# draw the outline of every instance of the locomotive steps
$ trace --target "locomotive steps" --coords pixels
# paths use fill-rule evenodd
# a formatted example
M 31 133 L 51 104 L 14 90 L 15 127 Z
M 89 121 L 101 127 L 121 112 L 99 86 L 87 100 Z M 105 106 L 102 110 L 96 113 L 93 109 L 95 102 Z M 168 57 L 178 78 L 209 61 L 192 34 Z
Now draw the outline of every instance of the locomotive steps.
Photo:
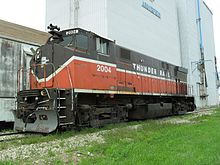
M 46 136 L 35 136 L 27 138 L 10 141 L 4 143 L 0 143 L 0 163 L 35 164 L 70 164 L 74 162 L 76 164 L 80 163 L 87 164 L 106 164 L 107 162 L 116 163 L 126 163 L 134 161 L 141 163 L 147 160 L 152 163 L 161 162 L 162 158 L 166 156 L 166 160 L 165 164 L 170 164 L 174 159 L 177 161 L 187 157 L 186 161 L 190 164 L 190 161 L 198 163 L 197 155 L 201 155 L 199 160 L 206 164 L 208 160 L 215 162 L 214 158 L 218 158 L 218 152 L 214 152 L 220 144 L 215 144 L 217 143 L 216 139 L 219 138 L 217 123 L 220 123 L 220 111 L 216 111 L 212 109 L 183 116 L 178 116 L 140 122 L 136 122 L 124 123 L 116 125 L 111 125 L 101 129 L 85 129 L 80 132 L 67 132 L 60 134 L 54 134 Z M 199 147 L 206 147 L 203 145 L 209 145 L 207 152 Z M 213 157 L 210 156 L 212 153 Z

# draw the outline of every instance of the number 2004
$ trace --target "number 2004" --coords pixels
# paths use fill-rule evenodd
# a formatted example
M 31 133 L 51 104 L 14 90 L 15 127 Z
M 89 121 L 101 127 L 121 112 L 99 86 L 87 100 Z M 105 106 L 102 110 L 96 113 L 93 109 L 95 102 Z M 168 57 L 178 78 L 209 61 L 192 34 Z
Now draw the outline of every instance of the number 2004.
M 111 67 L 106 66 L 102 65 L 97 65 L 97 71 L 100 72 L 111 73 Z

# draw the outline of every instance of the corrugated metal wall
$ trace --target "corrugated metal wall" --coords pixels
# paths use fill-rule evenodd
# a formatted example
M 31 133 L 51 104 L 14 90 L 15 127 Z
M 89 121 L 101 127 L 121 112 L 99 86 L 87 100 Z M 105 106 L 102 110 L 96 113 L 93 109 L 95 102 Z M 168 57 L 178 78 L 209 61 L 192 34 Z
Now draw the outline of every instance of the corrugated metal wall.
M 79 0 L 79 9 L 76 9 L 72 0 L 66 0 L 62 1 L 58 0 L 47 0 L 47 9 L 46 24 L 55 23 L 62 28 L 60 29 L 73 28 L 74 22 L 69 19 L 77 19 L 78 27 L 83 28 L 96 33 L 104 37 L 106 37 L 116 41 L 120 45 L 137 51 L 173 64 L 180 65 L 181 63 L 179 37 L 179 31 L 177 23 L 177 18 L 175 0 L 157 1 L 152 2 L 148 0 L 140 0 L 136 1 L 132 0 Z M 161 17 L 159 18 L 143 7 L 143 1 L 159 12 Z M 78 17 L 73 16 L 77 13 L 73 11 L 78 10 Z
M 79 0 L 79 7 L 80 8 L 76 9 L 78 7 L 74 6 L 74 5 L 76 1 L 72 0 L 47 0 L 46 3 L 46 25 L 48 25 L 52 23 L 59 26 L 62 30 L 65 29 L 74 28 L 74 25 L 77 21 L 77 27 L 80 27 L 87 30 L 92 31 L 102 36 L 107 37 L 107 15 L 106 4 L 106 0 Z M 78 20 L 74 20 L 74 18 L 76 19 Z
M 28 50 L 30 53 L 30 47 L 32 47 L 36 50 L 36 46 L 34 46 L 7 39 L 0 38 L 0 121 L 13 121 L 14 119 L 13 115 L 11 111 L 11 110 L 15 109 L 16 99 L 15 100 L 17 89 L 17 73 L 18 69 L 25 65 L 27 69 L 29 66 L 29 62 L 28 64 L 30 57 L 26 55 Z
M 182 66 L 188 68 L 188 79 L 189 89 L 191 93 L 195 96 L 197 106 L 199 106 L 202 104 L 200 100 L 199 93 L 199 87 L 197 83 L 201 82 L 200 81 L 198 68 L 197 70 L 197 64 L 201 57 L 200 53 L 199 40 L 199 35 L 197 22 L 196 20 L 198 19 L 197 12 L 197 5 L 195 0 L 176 0 L 177 4 L 178 14 L 178 18 L 180 33 L 181 53 L 182 57 L 181 55 Z
M 11 41 L 4 39 L 0 39 L 0 81 L 0 97 L 14 97 L 16 84 L 16 75 L 15 73 L 17 72 L 20 60 L 18 55 L 21 55 L 21 44 Z
M 3 120 L 9 121 L 13 121 L 13 116 L 11 111 L 9 110 L 15 109 L 15 100 L 16 82 L 17 78 L 16 74 L 18 69 L 19 63 L 19 56 L 17 56 L 21 54 L 21 44 L 11 41 L 4 39 L 0 39 L 0 89 L 0 121 L 5 121 Z
M 195 97 L 197 106 L 200 107 L 215 105 L 218 105 L 218 100 L 216 80 L 216 76 L 214 60 L 215 53 L 213 27 L 212 15 L 205 5 L 204 5 L 202 0 L 199 1 L 201 9 L 201 13 L 202 33 L 204 52 L 205 62 L 205 69 L 207 81 L 207 92 L 208 98 L 201 97 L 201 88 L 199 84 L 201 83 L 200 74 L 199 69 L 198 71 L 199 62 L 201 62 L 200 41 L 199 17 L 198 12 L 198 5 L 197 0 L 176 0 L 178 12 L 178 18 L 180 33 L 180 37 L 182 60 L 182 66 L 188 68 L 188 81 L 190 89 L 192 93 Z
M 202 18 L 201 23 L 202 21 L 203 39 L 204 48 L 205 60 L 206 61 L 205 64 L 206 72 L 208 85 L 207 89 L 208 97 L 208 105 L 218 105 L 219 102 L 218 97 L 217 78 L 215 67 L 215 47 L 213 27 L 213 22 L 212 15 L 210 12 L 210 11 L 205 4 L 204 5 L 203 3 L 201 12 Z
M 26 27 L 12 23 L 6 21 L 0 20 L 0 122 L 5 121 L 13 121 L 14 119 L 11 109 L 15 109 L 16 94 L 17 88 L 17 70 L 23 66 L 27 69 L 29 67 L 29 63 L 31 56 L 30 48 L 36 49 L 37 47 L 36 45 L 44 44 L 46 42 L 50 35 L 47 33 Z M 22 80 L 26 80 L 27 75 L 25 74 Z M 27 87 L 28 85 L 28 81 L 26 81 Z
M 63 29 L 68 28 L 70 25 L 70 20 L 71 14 L 70 16 L 71 10 L 70 12 L 71 6 L 70 0 L 46 0 L 46 26 L 45 30 L 47 30 L 47 26 L 52 23 L 53 24 L 57 25 Z
M 130 0 L 111 0 L 107 1 L 108 21 L 108 37 L 114 39 L 118 44 L 145 54 L 152 57 L 163 60 L 176 65 L 181 65 L 179 35 L 179 31 L 177 22 L 177 18 L 175 0 L 157 1 L 152 2 L 148 0 L 140 0 L 136 1 Z M 143 2 L 150 6 L 156 10 L 160 13 L 160 18 L 153 14 L 142 6 Z
M 79 3 L 79 16 L 78 18 L 79 24 L 78 26 L 89 31 L 95 32 L 96 33 L 102 36 L 107 37 L 108 35 L 108 29 L 109 27 L 107 25 L 108 20 L 107 15 L 107 1 L 109 0 L 80 0 Z

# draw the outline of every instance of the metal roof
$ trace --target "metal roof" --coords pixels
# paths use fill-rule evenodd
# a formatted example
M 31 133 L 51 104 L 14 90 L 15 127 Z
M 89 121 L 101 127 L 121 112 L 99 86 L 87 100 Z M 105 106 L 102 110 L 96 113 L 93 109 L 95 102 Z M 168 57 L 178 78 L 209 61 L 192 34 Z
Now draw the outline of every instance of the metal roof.
M 50 34 L 34 29 L 23 26 L 16 24 L 1 20 L 0 21 L 0 38 L 6 38 L 22 42 L 26 43 L 37 44 L 35 45 L 40 45 L 44 44 L 47 40 L 49 38 Z

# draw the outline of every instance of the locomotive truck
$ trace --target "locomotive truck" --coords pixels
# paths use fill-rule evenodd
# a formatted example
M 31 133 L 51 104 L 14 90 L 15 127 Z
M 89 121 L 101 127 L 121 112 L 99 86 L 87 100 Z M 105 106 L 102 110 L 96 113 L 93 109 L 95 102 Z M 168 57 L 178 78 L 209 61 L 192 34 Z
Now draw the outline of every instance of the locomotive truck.
M 50 25 L 49 27 L 51 36 L 46 43 L 36 50 L 30 64 L 30 69 L 26 70 L 21 68 L 18 72 L 18 83 L 17 108 L 14 112 L 15 118 L 14 130 L 19 131 L 49 133 L 58 129 L 80 127 L 99 127 L 111 123 L 116 123 L 134 120 L 142 120 L 146 119 L 172 115 L 182 114 L 195 109 L 194 97 L 188 94 L 187 77 L 187 69 L 151 57 L 117 45 L 116 42 L 102 37 L 92 32 L 77 28 L 60 31 L 57 26 Z M 23 75 L 28 75 L 28 79 L 22 79 Z

